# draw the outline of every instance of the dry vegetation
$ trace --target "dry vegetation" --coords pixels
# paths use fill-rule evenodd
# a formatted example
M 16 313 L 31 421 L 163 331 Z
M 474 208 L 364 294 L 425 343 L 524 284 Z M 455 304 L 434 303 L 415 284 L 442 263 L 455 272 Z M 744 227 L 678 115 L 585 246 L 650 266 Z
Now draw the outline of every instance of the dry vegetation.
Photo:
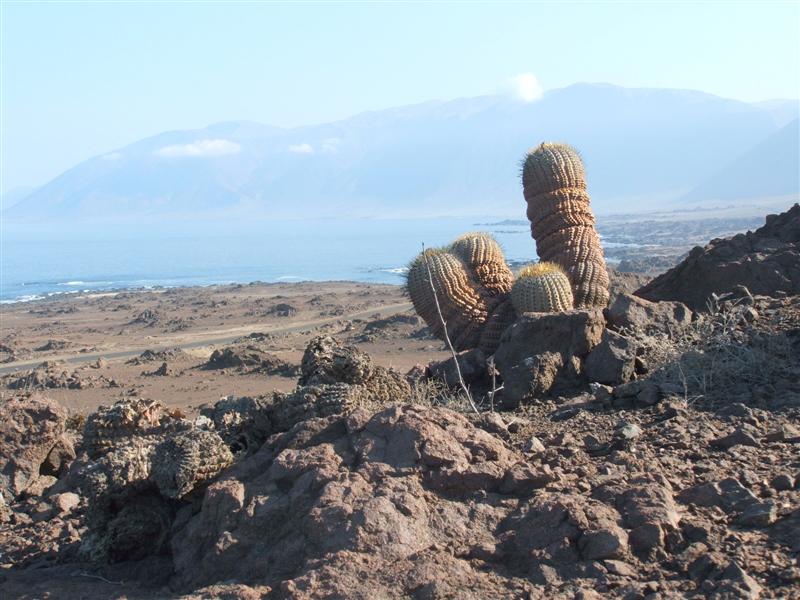
M 775 327 L 775 323 L 765 323 L 760 320 L 758 311 L 752 306 L 752 299 L 739 299 L 732 301 L 710 301 L 707 312 L 685 327 L 647 333 L 639 331 L 626 332 L 638 340 L 641 350 L 641 358 L 648 367 L 651 381 L 682 389 L 685 400 L 691 402 L 703 401 L 704 406 L 713 407 L 722 402 L 757 401 L 773 397 L 798 369 L 797 352 L 786 332 Z

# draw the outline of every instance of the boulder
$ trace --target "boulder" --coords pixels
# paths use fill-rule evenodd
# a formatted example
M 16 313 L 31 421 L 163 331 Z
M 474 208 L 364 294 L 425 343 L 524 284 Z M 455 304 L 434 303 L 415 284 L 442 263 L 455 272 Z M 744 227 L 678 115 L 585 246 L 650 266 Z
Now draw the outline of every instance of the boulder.
M 507 329 L 495 354 L 495 363 L 504 383 L 503 397 L 506 404 L 515 405 L 528 398 L 575 389 L 587 382 L 581 372 L 582 366 L 581 360 L 589 354 L 601 341 L 605 325 L 602 309 L 568 311 L 557 313 L 526 313 Z
M 36 482 L 40 475 L 41 467 L 56 446 L 60 444 L 65 430 L 67 411 L 56 402 L 43 396 L 32 396 L 27 398 L 13 398 L 0 403 L 0 492 L 8 502 L 18 497 Z
M 485 353 L 478 348 L 459 352 L 457 358 L 462 378 L 467 385 L 485 383 L 489 377 Z M 428 371 L 431 376 L 454 388 L 459 386 L 458 374 L 456 368 L 456 360 L 452 357 L 441 361 L 432 362 L 428 366 Z
M 731 238 L 713 240 L 705 247 L 695 247 L 682 262 L 635 292 L 637 296 L 653 301 L 673 300 L 682 302 L 694 310 L 705 310 L 712 294 L 718 295 L 732 291 L 737 286 L 746 286 L 752 294 L 772 296 L 779 292 L 793 295 L 800 293 L 800 204 L 796 204 L 783 214 L 767 216 L 765 225 L 755 231 L 737 235 Z
M 658 328 L 685 326 L 691 322 L 693 313 L 686 305 L 680 302 L 663 301 L 659 302 L 654 302 L 626 293 L 620 293 L 605 312 L 608 324 L 618 329 L 624 328 L 645 331 Z
M 270 439 L 256 454 L 236 465 L 207 489 L 198 512 L 174 531 L 171 544 L 177 582 L 190 588 L 225 580 L 256 581 L 301 588 L 313 582 L 334 587 L 311 597 L 384 597 L 387 591 L 379 587 L 381 579 L 357 574 L 365 565 L 352 563 L 355 555 L 371 562 L 370 572 L 397 572 L 419 564 L 435 570 L 435 561 L 424 553 L 435 544 L 456 544 L 468 548 L 486 541 L 508 511 L 497 496 L 509 470 L 521 459 L 498 438 L 472 425 L 466 417 L 445 409 L 416 406 L 392 406 L 374 414 L 360 409 L 346 417 L 336 416 L 306 420 L 290 431 Z M 476 513 L 463 510 L 462 502 L 476 493 L 493 495 L 498 500 L 487 500 Z M 394 596 L 410 596 L 420 583 L 395 579 Z M 498 589 L 477 589 L 478 597 L 497 595 Z M 327 584 L 318 578 L 324 571 L 337 573 Z M 455 559 L 459 569 L 471 569 L 463 559 Z
M 586 376 L 590 382 L 612 385 L 627 382 L 633 379 L 636 355 L 636 345 L 634 341 L 619 334 L 606 329 L 603 333 L 601 342 L 587 355 L 584 365 Z
M 214 350 L 204 367 L 209 370 L 231 368 L 239 369 L 245 372 L 258 372 L 269 375 L 276 375 L 290 377 L 297 375 L 298 371 L 297 367 L 288 363 L 275 355 L 264 351 L 256 345 L 245 344 L 229 346 L 221 349 Z M 168 374 L 166 372 L 153 374 Z

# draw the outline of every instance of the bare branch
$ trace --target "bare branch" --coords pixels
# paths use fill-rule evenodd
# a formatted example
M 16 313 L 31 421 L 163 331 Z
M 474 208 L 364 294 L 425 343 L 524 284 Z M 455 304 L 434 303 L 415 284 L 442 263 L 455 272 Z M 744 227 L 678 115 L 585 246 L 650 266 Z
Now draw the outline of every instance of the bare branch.
M 459 383 L 471 407 L 476 414 L 480 414 L 474 402 L 470 391 L 463 379 L 457 354 L 450 340 L 445 321 L 442 314 L 429 263 L 427 255 L 425 251 L 425 246 L 423 242 L 422 247 L 422 255 L 425 262 L 428 277 L 431 290 L 433 295 L 438 316 L 441 323 L 446 344 L 452 354 Z

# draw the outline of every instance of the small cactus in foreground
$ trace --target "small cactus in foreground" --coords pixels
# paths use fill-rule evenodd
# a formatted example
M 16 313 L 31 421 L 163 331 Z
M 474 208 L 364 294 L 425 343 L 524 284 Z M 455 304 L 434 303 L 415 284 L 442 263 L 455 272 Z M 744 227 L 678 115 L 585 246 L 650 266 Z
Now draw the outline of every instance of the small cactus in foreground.
M 527 266 L 522 269 L 511 291 L 511 302 L 518 313 L 533 312 L 557 312 L 569 310 L 573 307 L 573 296 L 569 280 L 563 270 L 557 264 L 544 262 Z
M 579 155 L 573 148 L 565 144 L 544 143 L 529 152 L 523 164 L 522 179 L 525 199 L 528 205 L 527 212 L 540 260 L 554 262 L 563 268 L 572 285 L 575 307 L 607 306 L 609 298 L 609 281 L 600 240 L 594 227 L 595 221 L 587 191 L 584 167 Z

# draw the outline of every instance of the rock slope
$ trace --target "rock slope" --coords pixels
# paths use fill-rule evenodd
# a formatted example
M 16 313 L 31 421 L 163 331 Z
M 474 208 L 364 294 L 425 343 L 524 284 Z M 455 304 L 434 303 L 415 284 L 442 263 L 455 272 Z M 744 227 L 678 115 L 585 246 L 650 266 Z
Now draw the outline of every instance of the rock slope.
M 638 296 L 652 301 L 673 300 L 683 302 L 694 310 L 704 310 L 713 294 L 721 294 L 732 291 L 735 286 L 744 285 L 755 295 L 800 294 L 800 205 L 796 204 L 786 212 L 778 215 L 769 215 L 764 226 L 755 231 L 737 235 L 731 238 L 713 240 L 705 247 L 695 247 L 681 263 L 634 292 Z

